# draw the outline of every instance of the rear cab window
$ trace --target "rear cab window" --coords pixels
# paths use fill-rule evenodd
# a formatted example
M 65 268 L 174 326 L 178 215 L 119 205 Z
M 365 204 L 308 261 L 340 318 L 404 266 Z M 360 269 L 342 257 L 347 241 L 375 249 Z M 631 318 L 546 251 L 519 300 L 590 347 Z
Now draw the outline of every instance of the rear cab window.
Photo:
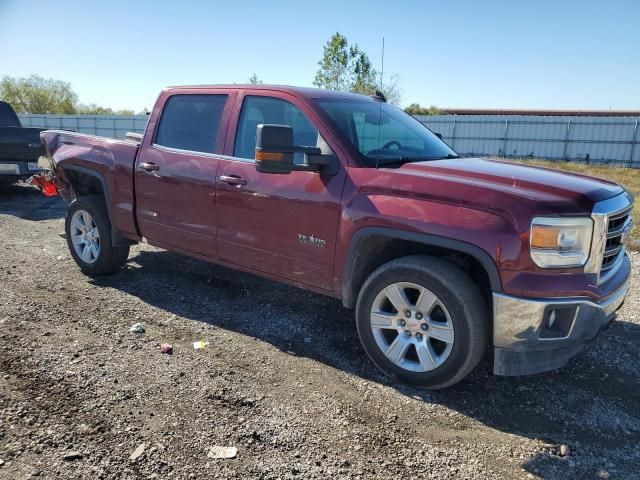
M 0 127 L 19 127 L 21 126 L 18 118 L 12 108 L 9 104 L 4 102 L 0 102 Z
M 164 106 L 156 133 L 154 144 L 160 146 L 179 150 L 212 154 L 215 152 L 217 139 L 224 108 L 228 98 L 227 94 L 177 94 L 168 98 Z

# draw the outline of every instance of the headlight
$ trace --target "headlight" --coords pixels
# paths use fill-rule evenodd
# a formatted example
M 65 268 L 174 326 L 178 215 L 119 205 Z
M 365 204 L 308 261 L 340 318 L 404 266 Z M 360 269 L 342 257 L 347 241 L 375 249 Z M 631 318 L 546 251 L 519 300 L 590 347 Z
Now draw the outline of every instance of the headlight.
M 593 220 L 588 217 L 568 217 L 564 218 L 552 217 L 535 217 L 532 221 L 530 233 L 530 249 L 531 257 L 538 266 L 544 268 L 564 268 L 584 266 L 589 257 L 593 228 Z

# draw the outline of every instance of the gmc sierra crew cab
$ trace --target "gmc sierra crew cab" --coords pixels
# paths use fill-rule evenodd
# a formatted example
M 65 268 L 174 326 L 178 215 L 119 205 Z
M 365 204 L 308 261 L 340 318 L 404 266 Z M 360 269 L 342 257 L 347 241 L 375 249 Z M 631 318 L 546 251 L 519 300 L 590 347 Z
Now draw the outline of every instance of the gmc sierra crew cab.
M 501 375 L 529 374 L 559 368 L 612 321 L 627 292 L 630 268 L 624 244 L 631 225 L 632 195 L 612 182 L 535 167 L 459 156 L 423 124 L 377 95 L 373 97 L 315 89 L 257 85 L 169 87 L 160 93 L 143 135 L 118 140 L 61 131 L 41 133 L 51 164 L 50 180 L 70 204 L 65 225 L 69 250 L 82 271 L 91 276 L 114 272 L 126 262 L 130 245 L 142 241 L 169 250 L 249 272 L 340 299 L 346 307 L 355 307 L 355 324 L 365 350 L 375 365 L 395 380 L 432 389 L 448 387 L 464 378 L 491 348 L 494 373 Z
M 40 141 L 40 132 L 46 129 L 36 128 L 24 128 L 11 105 L 6 102 L 0 101 L 0 180 L 9 181 L 14 181 L 27 178 L 42 170 L 38 165 L 38 158 L 45 153 Z

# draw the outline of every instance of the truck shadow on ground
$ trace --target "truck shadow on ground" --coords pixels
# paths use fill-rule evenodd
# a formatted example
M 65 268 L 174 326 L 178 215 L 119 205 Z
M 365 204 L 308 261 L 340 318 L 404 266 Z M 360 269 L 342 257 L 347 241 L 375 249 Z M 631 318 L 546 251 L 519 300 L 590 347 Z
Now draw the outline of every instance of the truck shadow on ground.
M 0 182 L 0 214 L 5 214 L 14 216 L 25 220 L 34 221 L 39 221 L 55 219 L 64 217 L 66 212 L 67 206 L 61 198 L 57 197 L 45 198 L 42 194 L 39 189 L 33 186 L 22 183 L 17 183 L 11 184 Z
M 529 472 L 548 478 L 558 475 L 562 478 L 592 478 L 624 461 L 640 462 L 637 447 L 640 436 L 640 386 L 637 345 L 640 341 L 640 326 L 622 321 L 615 324 L 564 369 L 536 376 L 522 377 L 496 377 L 490 374 L 490 358 L 486 359 L 466 380 L 445 391 L 427 392 L 395 383 L 380 374 L 367 358 L 359 343 L 351 310 L 347 310 L 338 301 L 254 276 L 162 251 L 143 251 L 131 258 L 126 271 L 94 280 L 95 284 L 119 289 L 137 297 L 149 304 L 185 318 L 241 333 L 269 343 L 290 355 L 304 356 L 365 379 L 395 388 L 399 393 L 421 401 L 442 405 L 499 430 L 528 438 L 545 440 L 554 444 L 568 444 L 575 454 L 562 458 L 542 452 L 522 466 Z M 580 461 L 580 452 L 602 452 L 603 465 Z M 594 458 L 592 453 L 585 458 Z

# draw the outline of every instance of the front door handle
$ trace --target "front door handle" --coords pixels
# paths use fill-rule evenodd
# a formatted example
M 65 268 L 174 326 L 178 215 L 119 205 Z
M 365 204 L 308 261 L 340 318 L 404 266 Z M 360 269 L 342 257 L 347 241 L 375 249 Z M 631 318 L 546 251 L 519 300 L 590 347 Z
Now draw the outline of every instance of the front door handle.
M 158 171 L 160 167 L 157 165 L 151 162 L 144 162 L 139 165 L 141 169 L 146 171 L 147 172 L 151 172 Z
M 246 185 L 247 181 L 244 179 L 238 176 L 234 175 L 221 175 L 219 178 L 220 181 L 231 185 L 234 185 L 238 186 L 242 185 Z

